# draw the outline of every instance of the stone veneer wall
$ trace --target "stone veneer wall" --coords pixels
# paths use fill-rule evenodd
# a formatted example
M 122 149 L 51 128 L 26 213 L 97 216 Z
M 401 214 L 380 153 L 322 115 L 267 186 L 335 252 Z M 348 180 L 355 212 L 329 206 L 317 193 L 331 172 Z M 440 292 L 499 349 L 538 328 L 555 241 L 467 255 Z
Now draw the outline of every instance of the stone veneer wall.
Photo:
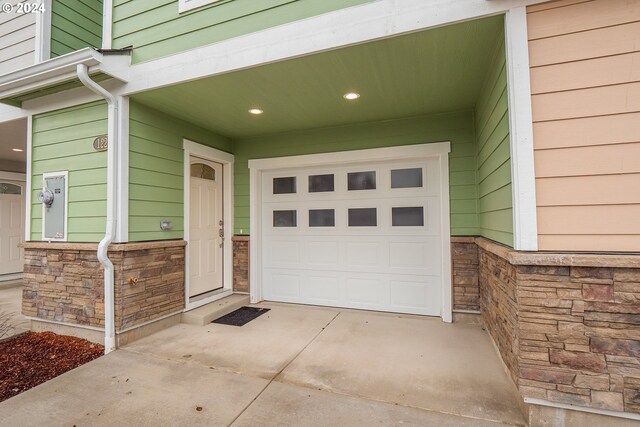
M 233 244 L 233 292 L 249 293 L 249 236 L 235 236 L 232 238 Z
M 640 257 L 631 255 L 530 254 L 517 252 L 483 239 L 477 239 L 480 250 L 480 271 L 481 305 L 484 320 L 523 397 L 535 398 L 553 402 L 608 410 L 640 413 Z
M 46 243 L 32 242 L 24 244 L 25 259 L 22 310 L 24 315 L 44 320 L 104 328 L 104 291 L 103 270 L 96 256 L 97 244 Z M 184 307 L 184 276 L 185 260 L 184 241 L 164 241 L 144 243 L 110 245 L 109 256 L 114 265 L 115 293 L 115 322 L 117 332 L 181 311 Z
M 452 266 L 453 306 L 453 310 L 461 310 L 480 311 L 479 271 L 479 257 L 478 248 L 473 237 L 451 237 Z
M 516 276 L 515 268 L 505 260 L 485 250 L 479 249 L 479 278 L 481 299 L 480 304 L 483 320 L 488 331 L 493 339 L 514 382 L 518 384 L 518 334 L 517 313 Z

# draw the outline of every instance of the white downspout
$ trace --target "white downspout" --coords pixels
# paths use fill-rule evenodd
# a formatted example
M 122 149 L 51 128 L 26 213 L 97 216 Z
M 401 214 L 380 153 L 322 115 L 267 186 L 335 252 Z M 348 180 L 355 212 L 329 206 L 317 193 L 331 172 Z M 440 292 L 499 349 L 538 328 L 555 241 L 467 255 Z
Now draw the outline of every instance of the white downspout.
M 105 235 L 98 245 L 97 258 L 104 268 L 104 301 L 105 323 L 105 336 L 104 341 L 105 355 L 116 349 L 115 330 L 114 281 L 114 271 L 112 262 L 108 257 L 108 248 L 115 235 L 116 225 L 116 205 L 115 201 L 117 185 L 116 166 L 118 143 L 118 100 L 116 96 L 110 93 L 90 78 L 88 74 L 88 67 L 83 64 L 77 64 L 77 75 L 80 81 L 88 88 L 105 99 L 108 105 L 108 125 L 107 136 L 108 140 L 107 157 L 107 197 L 106 230 Z

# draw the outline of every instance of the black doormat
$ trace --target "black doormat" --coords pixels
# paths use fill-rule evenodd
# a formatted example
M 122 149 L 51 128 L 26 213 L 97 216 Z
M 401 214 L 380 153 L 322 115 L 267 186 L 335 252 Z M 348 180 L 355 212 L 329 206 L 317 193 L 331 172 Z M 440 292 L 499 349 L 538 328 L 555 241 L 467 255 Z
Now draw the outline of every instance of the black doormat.
M 212 323 L 236 326 L 242 326 L 255 319 L 265 313 L 271 310 L 267 308 L 242 307 L 224 316 L 212 321 Z

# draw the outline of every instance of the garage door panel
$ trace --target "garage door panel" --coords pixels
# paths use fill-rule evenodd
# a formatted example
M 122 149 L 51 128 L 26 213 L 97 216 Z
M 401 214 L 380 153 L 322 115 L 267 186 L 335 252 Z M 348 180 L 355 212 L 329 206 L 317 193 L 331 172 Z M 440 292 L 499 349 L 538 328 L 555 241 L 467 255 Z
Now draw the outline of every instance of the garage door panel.
M 303 245 L 304 249 L 303 251 L 306 264 L 313 268 L 317 268 L 317 266 L 333 267 L 336 268 L 339 266 L 339 249 L 340 243 L 337 241 L 331 241 L 303 240 Z
M 385 256 L 384 245 L 378 241 L 360 242 L 348 241 L 345 243 L 346 251 L 345 264 L 354 267 L 362 267 L 367 268 L 381 265 L 385 263 Z
M 391 280 L 390 285 L 390 306 L 397 311 L 401 312 L 406 310 L 419 311 L 423 310 L 428 313 L 435 314 L 439 314 L 441 302 L 441 285 L 437 277 L 421 277 L 419 281 L 413 280 Z
M 301 295 L 300 290 L 300 275 L 295 272 L 288 274 L 280 272 L 270 272 L 265 275 L 265 282 L 266 288 L 270 290 L 265 296 L 269 299 L 276 298 L 274 299 L 285 298 L 295 298 L 299 299 Z
M 345 279 L 346 293 L 346 302 L 348 306 L 373 308 L 374 307 L 385 306 L 388 301 L 388 293 L 384 282 L 384 278 L 380 276 L 375 276 L 371 277 L 348 277 Z
M 267 250 L 264 255 L 268 264 L 283 266 L 290 266 L 295 267 L 300 261 L 300 245 L 297 239 L 295 240 L 278 240 L 274 239 L 268 243 Z
M 418 160 L 284 170 L 262 174 L 261 229 L 263 256 L 264 297 L 268 300 L 439 316 L 442 302 L 442 244 L 439 159 Z M 295 221 L 291 213 L 282 214 L 284 221 L 274 221 L 274 211 L 295 211 Z
M 329 305 L 341 300 L 341 289 L 340 280 L 337 276 L 317 275 L 306 275 L 301 283 L 301 295 L 316 304 Z

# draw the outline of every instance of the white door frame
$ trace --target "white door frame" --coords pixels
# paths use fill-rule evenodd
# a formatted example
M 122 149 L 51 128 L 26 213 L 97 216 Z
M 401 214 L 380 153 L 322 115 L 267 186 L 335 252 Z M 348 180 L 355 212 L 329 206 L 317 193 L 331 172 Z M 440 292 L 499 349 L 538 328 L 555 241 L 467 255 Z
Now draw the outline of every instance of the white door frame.
M 184 159 L 184 239 L 187 243 L 185 250 L 185 311 L 190 310 L 233 294 L 232 286 L 233 274 L 233 248 L 232 244 L 233 226 L 233 187 L 234 156 L 229 153 L 185 139 L 183 141 Z M 191 156 L 222 164 L 223 170 L 223 229 L 224 233 L 223 252 L 223 290 L 210 297 L 199 300 L 192 303 L 189 302 L 189 240 L 190 226 L 189 222 L 190 216 L 190 166 Z
M 0 171 L 0 181 L 14 182 L 22 187 L 22 207 L 25 211 L 28 200 L 27 195 L 26 174 L 20 173 Z M 16 279 L 20 279 L 24 276 L 22 272 L 15 273 L 11 273 L 5 274 L 0 275 L 0 282 L 13 280 Z M 26 225 L 24 211 L 21 218 L 22 226 L 21 242 L 24 242 L 24 231 Z M 21 248 L 21 252 L 23 251 Z
M 411 145 L 306 155 L 249 160 L 250 178 L 250 263 L 249 270 L 251 303 L 262 302 L 263 296 L 261 239 L 262 197 L 262 175 L 265 171 L 280 169 L 363 163 L 382 161 L 415 160 L 435 157 L 439 158 L 441 191 L 440 191 L 442 251 L 442 295 L 441 316 L 444 322 L 452 322 L 451 243 L 450 244 L 449 187 L 448 154 L 450 150 L 450 142 L 440 142 Z

